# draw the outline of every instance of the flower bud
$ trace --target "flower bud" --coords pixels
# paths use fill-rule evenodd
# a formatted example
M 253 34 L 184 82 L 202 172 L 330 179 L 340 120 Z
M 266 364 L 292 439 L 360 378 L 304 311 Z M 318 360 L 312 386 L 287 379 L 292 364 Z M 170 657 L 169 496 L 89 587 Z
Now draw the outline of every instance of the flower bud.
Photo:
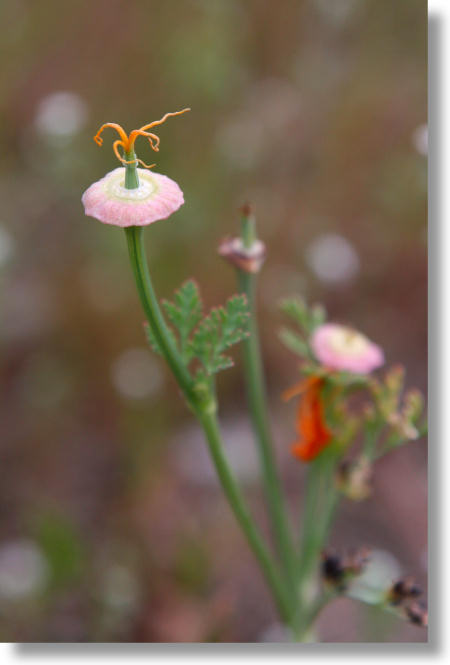
M 421 393 L 418 389 L 410 389 L 405 395 L 404 400 L 403 415 L 411 422 L 416 422 L 421 415 L 424 407 L 424 401 L 423 397 Z
M 389 416 L 388 421 L 389 423 L 403 440 L 413 440 L 418 439 L 419 433 L 416 427 L 410 422 L 405 418 L 403 414 L 393 413 Z

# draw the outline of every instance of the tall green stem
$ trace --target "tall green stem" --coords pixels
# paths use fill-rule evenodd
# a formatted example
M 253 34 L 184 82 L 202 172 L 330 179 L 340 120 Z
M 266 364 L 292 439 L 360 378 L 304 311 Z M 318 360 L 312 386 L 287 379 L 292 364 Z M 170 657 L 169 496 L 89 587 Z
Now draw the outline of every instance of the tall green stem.
M 281 616 L 284 621 L 289 623 L 294 611 L 285 585 L 276 568 L 258 531 L 252 518 L 246 508 L 242 495 L 225 457 L 216 418 L 212 413 L 204 412 L 199 414 L 199 419 L 203 427 L 213 461 L 224 491 L 233 510 L 234 514 L 246 536 L 250 546 L 258 560 L 276 601 Z
M 284 501 L 274 453 L 274 447 L 270 427 L 264 375 L 262 364 L 256 312 L 255 292 L 256 288 L 256 276 L 242 270 L 238 270 L 239 290 L 247 296 L 250 311 L 249 336 L 243 343 L 243 352 L 244 370 L 247 392 L 252 423 L 259 454 L 273 532 L 276 542 L 278 551 L 292 594 L 296 598 L 296 560 L 286 508 Z M 254 220 L 248 216 L 244 216 L 242 222 L 242 238 L 244 246 L 255 241 Z
M 304 519 L 301 542 L 302 546 L 300 557 L 299 573 L 301 586 L 309 577 L 328 536 L 332 518 L 338 499 L 338 495 L 333 483 L 333 477 L 335 465 L 335 457 L 333 453 L 326 450 L 315 460 L 311 464 L 308 472 L 306 498 L 303 513 Z
M 291 604 L 287 588 L 283 579 L 280 575 L 248 510 L 244 499 L 225 456 L 217 421 L 215 400 L 211 392 L 206 400 L 204 393 L 201 399 L 195 389 L 192 377 L 181 359 L 177 350 L 172 342 L 151 282 L 142 241 L 142 229 L 133 226 L 126 229 L 126 233 L 130 260 L 140 299 L 149 324 L 161 350 L 188 402 L 203 428 L 214 464 L 222 486 L 237 520 L 246 536 L 247 540 L 259 563 L 266 580 L 272 592 L 283 620 L 289 622 L 294 610 Z
M 192 403 L 194 396 L 193 381 L 176 348 L 172 342 L 157 299 L 151 280 L 146 261 L 142 238 L 143 228 L 132 226 L 125 229 L 127 240 L 130 260 L 140 300 L 150 326 L 167 362 L 189 403 Z
M 338 503 L 338 494 L 333 482 L 336 459 L 333 450 L 325 450 L 318 458 L 311 463 L 308 472 L 305 500 L 303 510 L 303 519 L 300 556 L 298 569 L 299 573 L 298 581 L 300 600 L 297 616 L 295 623 L 298 635 L 308 630 L 315 616 L 313 609 L 319 602 L 318 589 L 318 568 L 320 554 L 324 547 L 329 533 L 333 515 Z

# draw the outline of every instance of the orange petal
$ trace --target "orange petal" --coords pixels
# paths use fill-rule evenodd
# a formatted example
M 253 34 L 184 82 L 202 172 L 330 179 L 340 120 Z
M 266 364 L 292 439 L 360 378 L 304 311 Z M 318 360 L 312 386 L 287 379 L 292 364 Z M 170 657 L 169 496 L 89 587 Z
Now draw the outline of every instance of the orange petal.
M 281 396 L 283 401 L 289 401 L 293 397 L 297 396 L 303 393 L 311 388 L 315 385 L 319 385 L 323 378 L 312 375 L 304 379 L 293 386 L 284 391 Z

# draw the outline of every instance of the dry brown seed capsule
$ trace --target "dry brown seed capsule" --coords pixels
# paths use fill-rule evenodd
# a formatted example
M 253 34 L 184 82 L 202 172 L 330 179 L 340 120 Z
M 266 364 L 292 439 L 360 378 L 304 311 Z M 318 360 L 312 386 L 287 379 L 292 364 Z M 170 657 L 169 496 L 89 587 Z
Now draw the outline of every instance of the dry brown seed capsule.
M 394 605 L 398 605 L 409 599 L 416 598 L 422 594 L 422 590 L 420 588 L 411 577 L 406 577 L 395 582 L 389 591 L 389 601 Z
M 426 627 L 428 624 L 428 612 L 426 606 L 417 602 L 415 602 L 405 608 L 405 612 L 408 619 L 415 625 Z
M 365 566 L 369 559 L 370 551 L 366 548 L 362 548 L 352 553 L 341 556 L 333 552 L 324 552 L 322 555 L 322 563 L 321 570 L 324 581 L 335 588 L 340 591 L 345 591 L 348 580 L 362 573 Z

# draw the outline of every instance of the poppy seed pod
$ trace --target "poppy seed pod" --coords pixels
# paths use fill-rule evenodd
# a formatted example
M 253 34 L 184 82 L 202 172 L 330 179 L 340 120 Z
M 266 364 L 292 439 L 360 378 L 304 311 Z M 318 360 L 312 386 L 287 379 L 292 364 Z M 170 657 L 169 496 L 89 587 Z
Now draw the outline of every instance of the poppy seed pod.
M 177 184 L 167 176 L 137 168 L 138 163 L 146 169 L 151 169 L 155 164 L 148 165 L 136 157 L 134 150 L 136 141 L 140 137 L 146 138 L 152 151 L 159 152 L 160 138 L 148 130 L 165 122 L 168 117 L 180 115 L 190 110 L 186 108 L 181 111 L 165 114 L 160 120 L 154 121 L 128 133 L 118 123 L 104 123 L 93 138 L 100 147 L 103 143 L 102 132 L 107 128 L 115 130 L 120 137 L 113 142 L 114 153 L 123 166 L 110 172 L 100 180 L 91 185 L 83 194 L 82 199 L 86 215 L 91 216 L 104 223 L 121 227 L 144 226 L 168 217 L 184 203 L 183 193 Z
M 233 238 L 225 238 L 220 244 L 218 250 L 219 255 L 240 270 L 244 272 L 253 273 L 258 273 L 264 262 L 266 255 L 266 248 L 263 242 L 259 240 L 255 240 L 249 248 L 245 247 L 241 238 L 237 237 Z
M 138 226 L 144 226 L 168 217 L 177 210 L 184 202 L 183 193 L 177 184 L 167 176 L 137 168 L 139 179 L 139 187 L 129 190 L 125 186 L 125 167 L 120 167 L 106 174 L 100 181 L 94 183 L 83 193 L 82 200 L 86 215 L 93 217 L 104 223 L 121 227 Z

